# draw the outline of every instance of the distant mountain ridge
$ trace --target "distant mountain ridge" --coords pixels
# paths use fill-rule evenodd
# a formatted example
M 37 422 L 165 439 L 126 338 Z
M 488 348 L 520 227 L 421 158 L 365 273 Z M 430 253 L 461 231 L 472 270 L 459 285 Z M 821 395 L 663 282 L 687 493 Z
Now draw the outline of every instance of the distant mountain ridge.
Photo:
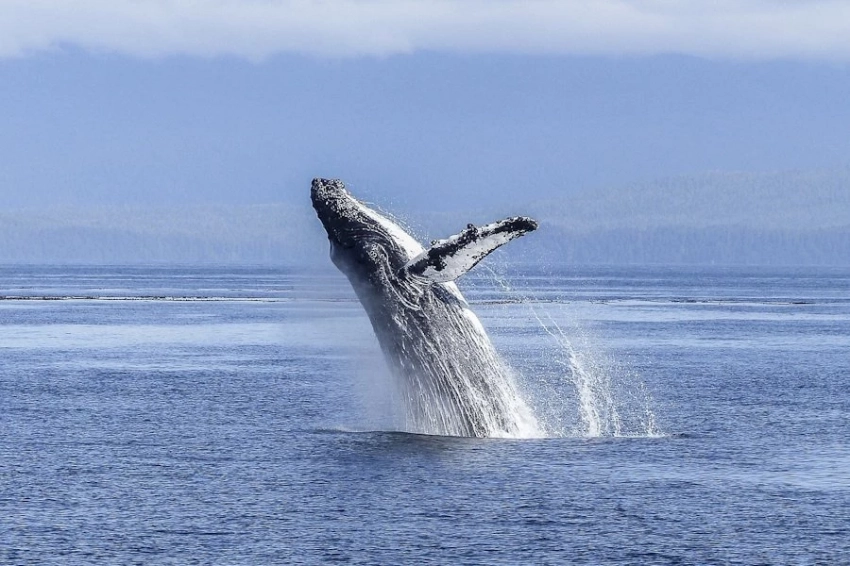
M 46 210 L 31 210 L 0 212 L 0 263 L 95 263 L 118 264 L 153 263 L 303 263 L 311 260 L 320 240 L 312 209 L 305 205 L 270 204 L 245 206 L 205 205 L 155 208 L 141 207 L 99 207 L 85 208 L 69 207 Z
M 724 225 L 764 229 L 790 229 L 803 230 L 841 227 L 850 224 L 850 169 L 837 171 L 765 173 L 709 173 L 697 176 L 669 178 L 616 189 L 586 192 L 573 203 L 574 214 L 566 214 L 561 217 L 573 227 L 612 228 L 671 226 L 702 228 Z
M 531 203 L 530 209 L 541 221 L 541 234 L 549 232 L 537 252 L 558 262 L 592 264 L 645 264 L 812 265 L 850 265 L 850 168 L 840 170 L 761 173 L 739 173 L 717 172 L 663 179 L 620 187 L 584 190 L 569 196 Z
M 850 168 L 832 171 L 765 173 L 713 173 L 664 179 L 622 187 L 582 192 L 571 198 L 535 203 L 533 209 L 563 243 L 556 248 L 548 242 L 547 247 L 566 261 L 594 264 L 596 258 L 603 258 L 602 263 L 685 263 L 689 264 L 850 265 Z
M 540 231 L 508 247 L 519 249 L 518 255 L 506 249 L 504 256 L 535 262 L 597 264 L 629 264 L 652 263 L 683 264 L 850 265 L 850 168 L 841 170 L 769 173 L 709 173 L 608 188 L 588 190 L 529 203 L 518 210 L 490 210 L 485 203 L 476 211 L 392 210 L 403 220 L 407 219 L 422 242 L 454 234 L 470 222 L 483 223 L 511 214 L 531 214 L 541 222 Z M 241 206 L 207 205 L 153 208 L 130 207 L 59 208 L 47 210 L 0 211 L 0 263 L 254 263 L 297 264 L 326 262 L 327 245 L 324 235 L 306 198 L 304 203 Z

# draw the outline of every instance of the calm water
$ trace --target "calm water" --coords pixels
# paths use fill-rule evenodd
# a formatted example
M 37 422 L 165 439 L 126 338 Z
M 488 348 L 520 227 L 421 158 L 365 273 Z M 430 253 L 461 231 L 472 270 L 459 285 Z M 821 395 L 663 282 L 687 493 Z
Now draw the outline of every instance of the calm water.
M 367 319 L 341 275 L 277 269 L 1 267 L 0 276 L 0 424 L 0 564 L 74 563 L 273 564 L 330 562 L 394 564 L 837 564 L 850 562 L 850 271 L 796 270 L 578 269 L 512 272 L 504 279 L 481 272 L 462 287 L 500 350 L 518 372 L 524 390 L 551 434 L 549 438 L 508 440 L 433 437 L 396 432 L 401 422 Z

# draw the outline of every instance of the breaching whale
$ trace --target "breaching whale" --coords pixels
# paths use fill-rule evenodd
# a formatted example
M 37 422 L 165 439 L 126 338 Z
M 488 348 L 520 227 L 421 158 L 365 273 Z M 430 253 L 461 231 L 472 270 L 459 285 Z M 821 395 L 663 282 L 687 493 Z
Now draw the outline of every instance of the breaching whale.
M 312 182 L 311 195 L 313 206 L 328 235 L 332 262 L 346 275 L 368 316 L 390 370 L 399 380 L 407 412 L 407 428 L 412 432 L 458 436 L 497 437 L 533 436 L 540 434 L 535 416 L 519 393 L 511 370 L 498 356 L 486 332 L 453 281 L 498 247 L 537 228 L 537 223 L 528 217 L 513 217 L 480 227 L 469 225 L 457 235 L 433 243 L 427 250 L 396 223 L 354 198 L 340 180 L 317 179 Z

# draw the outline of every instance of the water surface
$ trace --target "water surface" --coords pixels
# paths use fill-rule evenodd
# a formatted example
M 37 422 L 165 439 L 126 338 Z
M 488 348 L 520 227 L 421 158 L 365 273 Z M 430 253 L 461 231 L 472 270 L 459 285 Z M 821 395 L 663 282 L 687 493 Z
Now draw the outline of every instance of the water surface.
M 15 564 L 74 563 L 232 563 L 607 564 L 838 564 L 850 560 L 850 272 L 838 270 L 632 269 L 512 269 L 503 281 L 482 272 L 464 282 L 463 289 L 499 349 L 518 372 L 526 394 L 549 425 L 551 437 L 525 440 L 447 438 L 398 432 L 400 420 L 369 323 L 342 275 L 269 268 L 0 267 L 0 478 L 0 562 Z

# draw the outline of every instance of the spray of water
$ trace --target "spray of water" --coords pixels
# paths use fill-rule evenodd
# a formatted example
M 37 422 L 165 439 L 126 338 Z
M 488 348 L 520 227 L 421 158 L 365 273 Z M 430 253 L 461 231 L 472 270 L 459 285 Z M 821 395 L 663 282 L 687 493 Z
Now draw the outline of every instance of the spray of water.
M 542 307 L 532 298 L 518 293 L 505 278 L 496 273 L 491 267 L 485 267 L 492 280 L 505 293 L 515 296 L 517 302 L 525 306 L 549 339 L 550 346 L 542 351 L 545 361 L 538 369 L 541 375 L 533 376 L 525 375 L 523 381 L 531 391 L 535 412 L 548 436 L 614 437 L 631 436 L 658 436 L 660 432 L 657 426 L 652 399 L 642 379 L 628 367 L 618 363 L 599 346 L 599 340 L 594 340 L 573 319 L 569 333 L 555 320 L 549 311 Z

